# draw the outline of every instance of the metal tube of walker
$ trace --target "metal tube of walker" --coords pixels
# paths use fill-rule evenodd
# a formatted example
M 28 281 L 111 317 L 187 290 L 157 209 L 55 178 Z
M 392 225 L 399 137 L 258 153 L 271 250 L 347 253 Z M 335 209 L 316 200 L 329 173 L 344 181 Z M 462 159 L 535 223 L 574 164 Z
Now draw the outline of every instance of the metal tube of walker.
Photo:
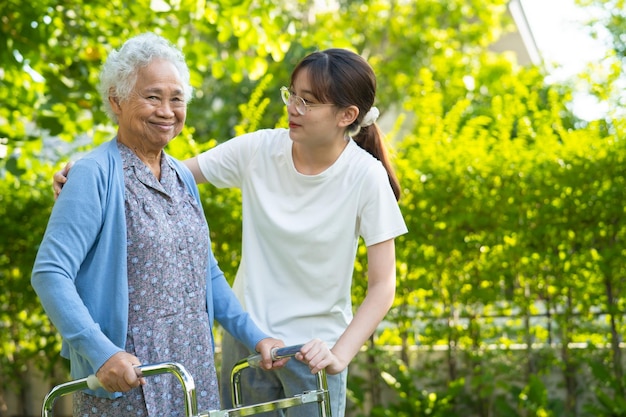
M 235 364 L 231 373 L 231 394 L 234 408 L 238 408 L 242 407 L 243 402 L 241 390 L 241 372 L 248 367 L 259 368 L 261 360 L 261 354 L 253 354 L 239 361 Z M 324 392 L 323 400 L 318 402 L 319 415 L 323 417 L 331 417 L 330 399 L 329 397 L 327 379 L 325 370 L 321 370 L 316 375 L 318 389 Z M 275 360 L 294 356 L 299 352 L 303 345 L 295 345 L 282 348 L 272 349 L 272 359 Z
M 154 364 L 137 366 L 137 368 L 141 375 L 145 377 L 158 374 L 171 373 L 178 379 L 182 386 L 185 394 L 184 401 L 186 417 L 193 417 L 197 415 L 197 400 L 194 380 L 190 373 L 180 364 L 172 362 L 165 362 Z M 73 392 L 88 389 L 95 389 L 99 387 L 99 383 L 93 374 L 88 377 L 79 379 L 61 384 L 56 386 L 46 395 L 42 408 L 42 417 L 48 417 L 52 415 L 54 404 L 57 399 Z

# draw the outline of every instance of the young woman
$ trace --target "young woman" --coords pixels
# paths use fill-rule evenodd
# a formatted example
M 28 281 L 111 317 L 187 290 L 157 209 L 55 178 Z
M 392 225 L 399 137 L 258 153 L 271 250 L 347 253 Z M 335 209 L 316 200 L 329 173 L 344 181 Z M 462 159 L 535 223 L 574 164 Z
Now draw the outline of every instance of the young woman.
M 289 88 L 280 89 L 288 110 L 289 128 L 263 130 L 234 138 L 186 162 L 198 183 L 207 181 L 218 187 L 236 187 L 242 190 L 243 212 L 243 236 L 242 257 L 233 288 L 244 307 L 262 330 L 292 345 L 312 340 L 304 346 L 298 358 L 309 365 L 290 360 L 283 369 L 272 372 L 259 371 L 244 382 L 244 399 L 251 402 L 265 401 L 269 398 L 294 395 L 313 386 L 312 374 L 325 367 L 328 373 L 333 417 L 344 416 L 347 366 L 384 317 L 393 302 L 395 290 L 395 259 L 394 238 L 407 230 L 397 204 L 400 188 L 389 162 L 380 131 L 374 123 L 379 111 L 374 106 L 376 80 L 373 70 L 362 57 L 347 50 L 331 49 L 306 56 L 293 71 Z M 368 256 L 368 293 L 353 318 L 350 288 L 359 236 L 365 240 Z M 223 343 L 223 376 L 228 375 L 234 361 L 250 352 L 244 346 L 226 334 Z M 311 415 L 305 407 L 295 407 L 286 412 L 289 417 Z M 229 395 L 222 395 L 222 401 L 227 405 Z
M 293 71 L 289 87 L 280 90 L 288 111 L 290 129 L 268 129 L 236 137 L 185 162 L 198 183 L 209 182 L 218 187 L 236 187 L 242 190 L 243 216 L 242 258 L 232 289 L 261 330 L 290 344 L 306 343 L 297 357 L 300 361 L 290 361 L 281 369 L 270 372 L 249 370 L 242 374 L 243 399 L 247 403 L 256 403 L 298 394 L 315 386 L 314 373 L 325 368 L 329 374 L 329 387 L 333 417 L 343 417 L 345 410 L 347 366 L 384 317 L 393 302 L 395 290 L 395 253 L 394 238 L 408 232 L 397 204 L 400 187 L 388 159 L 381 133 L 375 123 L 379 111 L 374 107 L 376 80 L 372 68 L 362 57 L 345 49 L 329 49 L 306 56 Z M 350 289 L 359 237 L 366 243 L 368 262 L 368 293 L 353 317 Z M 250 353 L 249 349 L 226 333 L 222 343 L 222 380 L 227 382 L 233 363 Z M 284 413 L 290 417 L 315 416 L 315 405 L 289 408 Z M 230 394 L 226 388 L 222 394 L 223 407 L 231 408 Z M 56 174 L 57 183 L 63 181 L 62 175 Z M 282 410 L 272 415 L 284 415 Z

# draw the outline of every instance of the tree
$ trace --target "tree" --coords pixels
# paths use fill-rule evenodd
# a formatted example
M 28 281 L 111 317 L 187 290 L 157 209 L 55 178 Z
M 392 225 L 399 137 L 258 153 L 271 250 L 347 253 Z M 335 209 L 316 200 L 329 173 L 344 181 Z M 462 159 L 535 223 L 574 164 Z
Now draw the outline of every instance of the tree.
M 51 173 L 65 160 L 110 138 L 115 132 L 102 111 L 96 89 L 99 68 L 109 51 L 140 31 L 156 31 L 181 47 L 190 65 L 195 93 L 189 108 L 187 127 L 168 152 L 182 159 L 240 133 L 262 127 L 285 126 L 286 117 L 277 90 L 288 82 L 292 66 L 309 51 L 333 46 L 353 49 L 367 58 L 378 74 L 378 103 L 403 186 L 401 204 L 410 232 L 397 242 L 398 270 L 397 300 L 384 328 L 372 340 L 372 347 L 388 343 L 402 346 L 401 358 L 387 361 L 384 352 L 372 348 L 373 367 L 366 385 L 390 383 L 398 392 L 420 393 L 393 405 L 371 404 L 372 415 L 426 415 L 436 409 L 440 416 L 466 412 L 472 415 L 576 415 L 582 408 L 574 372 L 592 367 L 597 416 L 620 405 L 606 400 L 623 394 L 619 342 L 624 330 L 623 240 L 624 122 L 617 113 L 602 121 L 586 124 L 576 119 L 567 108 L 572 94 L 567 86 L 546 85 L 540 68 L 520 68 L 510 56 L 490 54 L 487 47 L 510 27 L 505 0 L 395 1 L 372 0 L 340 1 L 313 8 L 305 2 L 152 0 L 122 1 L 21 2 L 10 0 L 0 4 L 0 151 L 0 281 L 7 290 L 0 295 L 0 354 L 4 386 L 21 384 L 20 373 L 33 362 L 51 365 L 58 354 L 59 340 L 28 283 L 33 260 L 53 202 L 49 187 Z M 233 278 L 239 261 L 241 208 L 237 190 L 201 189 L 217 257 L 226 275 Z M 436 362 L 422 368 L 411 362 L 409 346 L 447 346 L 444 376 L 436 372 Z M 366 253 L 361 246 L 354 274 L 354 303 L 358 306 L 365 292 Z M 608 79 L 587 78 L 601 99 L 613 97 L 619 71 L 614 65 Z M 569 396 L 563 400 L 553 396 L 543 378 L 561 363 L 560 377 Z M 588 359 L 569 346 L 585 340 L 595 347 L 610 343 L 610 354 L 599 346 Z M 562 342 L 560 350 L 534 350 L 531 344 Z M 358 381 L 350 385 L 356 400 L 360 395 Z M 523 358 L 512 346 L 526 343 Z M 503 351 L 488 350 L 496 343 Z

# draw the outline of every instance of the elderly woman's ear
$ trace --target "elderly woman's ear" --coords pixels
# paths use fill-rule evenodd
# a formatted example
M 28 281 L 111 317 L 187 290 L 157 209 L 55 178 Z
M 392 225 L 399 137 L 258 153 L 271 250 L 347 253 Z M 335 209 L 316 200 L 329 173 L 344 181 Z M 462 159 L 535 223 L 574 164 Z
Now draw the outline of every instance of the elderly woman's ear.
M 108 99 L 111 106 L 115 114 L 119 114 L 120 110 L 119 102 L 119 98 L 115 96 L 111 95 L 109 95 Z

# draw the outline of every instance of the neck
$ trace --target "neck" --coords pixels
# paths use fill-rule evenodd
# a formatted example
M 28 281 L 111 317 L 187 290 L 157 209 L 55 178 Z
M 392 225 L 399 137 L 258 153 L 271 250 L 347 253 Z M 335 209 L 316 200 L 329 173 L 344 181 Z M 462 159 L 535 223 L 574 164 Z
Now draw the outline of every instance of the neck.
M 126 146 L 133 151 L 142 162 L 147 166 L 148 166 L 156 178 L 160 180 L 160 176 L 161 150 L 155 150 L 142 146 L 142 142 L 136 143 L 130 143 L 123 138 L 118 135 L 118 141 Z
M 332 145 L 326 144 L 319 146 L 309 146 L 305 144 L 294 142 L 292 146 L 292 158 L 297 171 L 305 175 L 317 175 L 329 168 L 339 157 L 349 142 L 347 138 L 340 141 L 334 141 Z

